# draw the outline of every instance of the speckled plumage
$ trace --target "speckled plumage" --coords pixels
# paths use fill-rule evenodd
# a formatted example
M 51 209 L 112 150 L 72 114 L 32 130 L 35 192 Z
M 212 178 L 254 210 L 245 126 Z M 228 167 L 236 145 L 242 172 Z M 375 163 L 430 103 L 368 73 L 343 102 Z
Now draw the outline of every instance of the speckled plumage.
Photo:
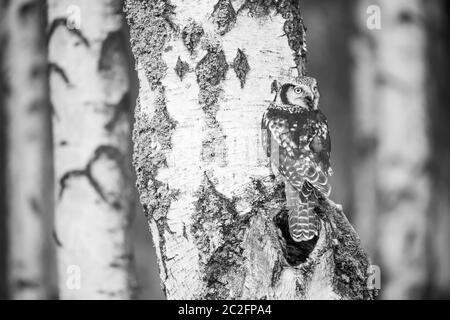
M 331 188 L 328 182 L 328 177 L 331 173 L 330 160 L 331 145 L 327 121 L 325 116 L 318 108 L 318 101 L 319 95 L 315 78 L 303 77 L 298 84 L 283 84 L 276 97 L 274 102 L 270 104 L 262 119 L 263 145 L 272 165 L 285 179 L 287 201 L 289 212 L 289 228 L 292 238 L 296 241 L 306 241 L 317 235 L 319 227 L 317 217 L 314 211 L 314 197 L 322 196 L 329 197 Z

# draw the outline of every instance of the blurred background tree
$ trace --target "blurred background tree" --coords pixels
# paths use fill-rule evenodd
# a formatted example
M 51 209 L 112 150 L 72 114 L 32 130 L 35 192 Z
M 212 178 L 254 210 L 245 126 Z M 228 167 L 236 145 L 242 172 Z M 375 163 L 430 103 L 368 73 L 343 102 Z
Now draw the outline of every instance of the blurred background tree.
M 49 50 L 51 97 L 55 112 L 53 119 L 54 135 L 56 192 L 55 215 L 55 241 L 58 247 L 59 291 L 61 299 L 129 299 L 133 297 L 134 281 L 130 235 L 130 222 L 135 206 L 135 194 L 130 163 L 131 147 L 131 115 L 133 103 L 131 99 L 131 73 L 132 65 L 128 50 L 127 35 L 122 14 L 122 0 L 89 1 L 85 0 L 48 0 L 49 28 Z
M 355 136 L 357 156 L 354 176 L 357 187 L 355 194 L 357 228 L 361 229 L 366 236 L 365 243 L 375 262 L 381 266 L 383 281 L 383 295 L 387 298 L 420 298 L 424 289 L 427 274 L 426 255 L 426 237 L 431 191 L 430 173 L 427 169 L 430 157 L 430 144 L 427 132 L 429 125 L 427 93 L 429 88 L 427 82 L 429 69 L 426 55 L 427 45 L 426 24 L 430 18 L 424 15 L 424 1 L 362 1 L 357 9 L 356 16 L 360 18 L 358 39 L 354 42 L 355 55 L 359 68 L 355 68 L 355 84 L 363 82 L 364 86 L 354 86 L 355 102 L 354 106 L 355 126 L 359 129 Z M 370 5 L 379 7 L 382 14 L 379 28 L 369 28 L 367 19 L 361 19 Z M 370 186 L 363 184 L 371 174 L 372 182 Z M 359 197 L 357 192 L 364 188 L 366 197 Z
M 54 298 L 56 294 L 56 284 L 53 248 L 51 238 L 53 219 L 53 167 L 51 125 L 51 112 L 47 76 L 47 49 L 45 40 L 46 18 L 44 0 L 20 1 L 2 1 L 1 7 L 2 81 L 1 91 L 2 109 L 3 157 L 2 170 L 6 170 L 2 176 L 2 191 L 5 203 L 2 217 L 6 219 L 3 223 L 6 227 L 2 254 L 5 254 L 8 295 L 14 299 L 45 299 Z

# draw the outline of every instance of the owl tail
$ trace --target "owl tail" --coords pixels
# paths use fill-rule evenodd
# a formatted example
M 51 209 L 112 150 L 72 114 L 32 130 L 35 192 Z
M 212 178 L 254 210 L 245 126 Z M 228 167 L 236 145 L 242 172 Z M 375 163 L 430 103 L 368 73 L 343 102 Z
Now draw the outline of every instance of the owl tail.
M 300 193 L 292 187 L 289 182 L 285 182 L 286 190 L 286 196 L 288 208 L 289 208 L 288 219 L 289 232 L 293 240 L 297 242 L 307 241 L 311 239 L 316 235 L 318 235 L 318 217 L 314 211 L 315 203 L 312 198 L 314 189 L 309 183 L 304 183 Z
M 305 203 L 299 203 L 298 208 L 290 211 L 288 217 L 289 227 L 289 231 L 291 236 L 294 241 L 298 242 L 307 241 L 311 239 L 316 235 L 318 235 L 318 221 L 317 216 L 314 212 L 314 203 L 309 202 Z

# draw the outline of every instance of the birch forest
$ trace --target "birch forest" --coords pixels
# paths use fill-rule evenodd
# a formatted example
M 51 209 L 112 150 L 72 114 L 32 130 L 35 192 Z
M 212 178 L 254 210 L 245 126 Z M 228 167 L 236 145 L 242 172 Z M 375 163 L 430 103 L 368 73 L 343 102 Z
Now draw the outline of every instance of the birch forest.
M 450 180 L 449 33 L 450 2 L 441 0 L 0 0 L 0 300 L 377 300 L 450 299 Z M 315 231 L 308 239 L 296 239 L 294 225 L 296 214 L 310 216 L 308 228 Z M 311 116 L 303 132 L 297 128 L 302 111 Z M 330 194 L 317 187 L 323 182 L 332 189 Z M 293 102 L 297 93 L 303 97 L 299 104 Z M 279 119 L 272 123 L 270 116 L 278 112 Z M 331 169 L 322 168 L 329 160 Z

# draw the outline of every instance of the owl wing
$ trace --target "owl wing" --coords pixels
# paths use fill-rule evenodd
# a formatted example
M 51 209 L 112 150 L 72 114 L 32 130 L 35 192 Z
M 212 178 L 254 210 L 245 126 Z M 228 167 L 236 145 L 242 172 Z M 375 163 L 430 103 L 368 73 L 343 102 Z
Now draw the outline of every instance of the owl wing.
M 277 112 L 269 109 L 269 111 L 264 114 L 262 122 L 263 138 L 263 144 L 267 150 L 267 156 L 271 158 L 272 152 L 270 151 L 271 145 L 276 144 L 280 147 L 284 149 L 290 156 L 295 157 L 295 154 L 298 150 L 298 143 L 295 142 L 294 133 L 290 126 L 289 121 L 289 117 L 277 115 Z M 265 130 L 266 134 L 263 134 Z
M 314 157 L 314 161 L 319 164 L 322 170 L 328 175 L 332 175 L 332 170 L 330 165 L 331 143 L 330 135 L 327 120 L 324 114 L 319 110 L 315 110 L 314 129 L 309 147 Z
M 326 149 L 329 156 L 329 136 L 327 127 L 317 121 L 315 113 L 308 112 L 292 113 L 283 113 L 276 110 L 269 110 L 265 115 L 265 123 L 272 138 L 279 145 L 280 151 L 278 155 L 284 159 L 278 159 L 280 163 L 284 164 L 288 167 L 283 168 L 282 173 L 295 188 L 300 189 L 305 180 L 323 194 L 329 196 L 331 189 L 328 183 L 328 171 L 324 170 L 321 163 L 316 161 L 327 155 Z M 327 134 L 323 135 L 324 128 Z M 329 160 L 324 162 L 329 165 Z M 319 149 L 319 152 L 314 151 Z

